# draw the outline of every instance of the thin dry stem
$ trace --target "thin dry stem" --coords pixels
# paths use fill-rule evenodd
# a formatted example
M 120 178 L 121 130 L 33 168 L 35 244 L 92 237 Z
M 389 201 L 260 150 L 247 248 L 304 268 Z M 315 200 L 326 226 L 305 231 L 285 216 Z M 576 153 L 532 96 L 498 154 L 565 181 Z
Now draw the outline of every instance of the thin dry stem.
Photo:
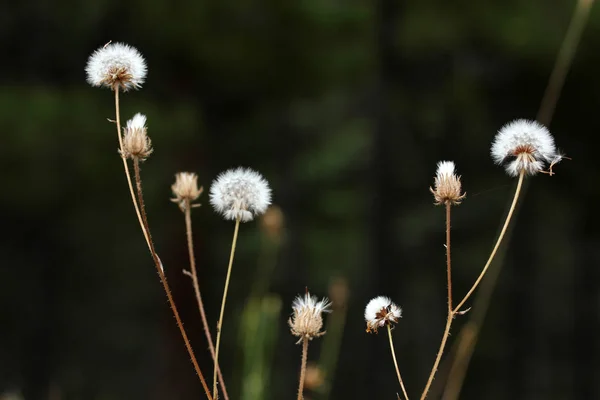
M 392 336 L 391 331 L 391 325 L 387 323 L 387 328 L 388 332 L 390 348 L 392 355 L 395 368 L 400 386 L 405 397 L 405 400 L 409 400 L 408 395 L 402 380 L 400 372 L 398 366 L 394 348 Z
M 459 304 L 454 308 L 454 313 L 460 312 L 460 309 L 473 293 L 483 278 L 495 256 L 505 234 L 508 227 L 517 203 L 522 186 L 525 174 L 525 172 L 521 171 L 518 181 L 516 189 L 511 206 L 499 236 L 493 249 L 482 271 L 477 279 L 471 288 Z
M 127 180 L 132 200 L 140 226 L 144 235 L 147 244 L 150 250 L 151 248 L 151 242 L 146 227 L 144 226 L 136 198 L 134 189 L 132 183 L 128 166 L 127 159 L 124 157 L 122 157 L 125 173 Z M 116 122 L 118 138 L 119 142 L 120 150 L 120 154 L 123 154 L 123 144 L 120 120 L 119 89 L 117 85 L 114 89 L 115 95 Z
M 447 302 L 448 304 L 447 321 L 445 329 L 439 349 L 425 388 L 420 399 L 422 400 L 426 398 L 436 373 L 444 351 L 447 340 L 449 336 L 450 330 L 455 314 L 452 307 L 452 290 L 451 267 L 451 210 L 452 204 L 448 200 L 446 203 L 446 256 L 447 275 L 448 297 Z
M 453 319 L 453 313 L 450 313 L 448 316 L 446 325 L 440 346 L 438 353 L 426 385 L 421 397 L 421 400 L 423 400 L 426 398 L 436 373 L 443 354 L 444 349 L 448 338 Z
M 143 226 L 148 234 L 147 236 L 151 254 L 168 299 L 171 308 L 182 336 L 184 342 L 189 354 L 194 367 L 209 400 L 213 400 L 207 384 L 198 364 L 177 309 L 169 286 L 159 258 L 156 252 L 150 235 L 150 231 L 145 210 L 142 186 L 140 174 L 139 160 L 136 156 L 133 161 L 134 167 L 134 171 L 136 183 L 138 199 L 140 207 Z
M 309 339 L 305 336 L 302 340 L 303 345 L 302 348 L 302 353 L 301 368 L 299 382 L 298 395 L 297 400 L 303 400 L 303 393 L 305 378 L 307 362 L 307 356 Z
M 234 257 L 239 229 L 240 221 L 238 218 L 236 221 L 232 243 L 228 269 L 227 273 L 219 318 L 217 325 L 217 334 L 215 356 L 214 361 L 213 384 L 213 391 L 215 399 L 218 399 L 217 378 L 217 369 L 219 366 L 219 357 L 220 341 L 222 329 L 222 323 L 230 279 L 233 261 Z
M 191 272 L 186 274 L 191 278 L 205 334 L 213 361 L 215 360 L 215 349 L 207 320 L 199 285 L 196 266 L 193 243 L 191 212 L 191 205 L 189 199 L 185 199 L 185 218 L 187 242 Z M 224 399 L 227 400 L 229 399 L 223 377 L 219 365 L 215 363 L 217 370 L 218 377 L 222 390 Z

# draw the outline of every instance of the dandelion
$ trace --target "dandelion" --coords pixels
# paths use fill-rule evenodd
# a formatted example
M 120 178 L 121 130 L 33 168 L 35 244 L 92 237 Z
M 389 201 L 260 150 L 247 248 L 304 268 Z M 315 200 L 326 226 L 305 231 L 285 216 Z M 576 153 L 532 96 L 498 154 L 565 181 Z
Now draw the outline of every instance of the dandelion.
M 499 165 L 504 165 L 506 172 L 511 176 L 516 177 L 522 173 L 526 175 L 534 175 L 543 170 L 546 163 L 553 165 L 560 161 L 562 157 L 557 153 L 553 137 L 545 126 L 535 121 L 520 119 L 506 124 L 498 131 L 491 148 L 491 154 L 495 163 Z
M 393 343 L 391 331 L 392 331 L 392 323 L 397 323 L 402 316 L 402 312 L 401 308 L 392 302 L 390 298 L 383 296 L 378 296 L 369 301 L 365 309 L 364 315 L 367 325 L 367 332 L 370 333 L 374 332 L 377 333 L 380 327 L 387 326 L 390 348 L 398 380 L 404 395 L 407 400 L 408 398 L 407 392 L 404 386 L 398 366 Z
M 379 328 L 392 323 L 397 323 L 398 319 L 402 317 L 402 312 L 401 308 L 392 302 L 390 298 L 383 296 L 379 296 L 372 299 L 367 305 L 365 309 L 364 315 L 367 325 L 367 333 L 377 332 Z
M 225 219 L 236 220 L 243 222 L 251 221 L 256 216 L 264 213 L 267 209 L 271 202 L 271 191 L 267 182 L 259 173 L 250 169 L 240 167 L 235 169 L 231 169 L 221 173 L 213 183 L 210 190 L 210 201 L 215 211 L 223 215 Z
M 434 196 L 436 205 L 446 204 L 459 205 L 466 195 L 467 194 L 461 193 L 461 183 L 460 176 L 457 176 L 455 172 L 455 164 L 451 161 L 439 161 L 437 167 L 436 176 L 434 180 L 434 188 L 429 187 L 431 192 Z
M 123 150 L 120 152 L 123 158 L 137 158 L 141 161 L 144 161 L 153 151 L 151 145 L 151 141 L 147 134 L 146 118 L 143 114 L 136 113 L 133 118 L 127 121 L 127 125 L 124 129 L 123 142 Z
M 126 91 L 132 89 L 138 89 L 143 84 L 147 74 L 147 68 L 146 63 L 143 57 L 136 48 L 122 43 L 109 43 L 103 47 L 99 48 L 89 57 L 86 69 L 88 83 L 93 86 L 98 87 L 107 87 L 113 90 L 119 90 Z
M 217 377 L 218 361 L 223 318 L 228 289 L 237 240 L 240 222 L 247 222 L 253 220 L 255 216 L 264 214 L 271 202 L 271 190 L 266 180 L 257 172 L 250 169 L 240 167 L 225 171 L 217 177 L 211 186 L 210 193 L 210 202 L 217 213 L 222 214 L 226 220 L 235 220 L 235 225 L 230 256 L 219 319 L 217 323 L 217 333 L 215 351 L 215 364 L 213 376 L 213 394 L 217 399 Z
M 186 172 L 180 172 L 175 175 L 176 181 L 171 187 L 174 196 L 174 198 L 170 200 L 177 204 L 182 211 L 185 211 L 188 206 L 194 207 L 200 204 L 191 204 L 200 196 L 203 191 L 203 187 L 198 188 L 197 181 L 198 176 L 194 173 Z
M 316 296 L 312 296 L 307 291 L 305 295 L 296 297 L 292 305 L 293 311 L 293 315 L 288 321 L 292 335 L 300 337 L 296 344 L 302 343 L 303 347 L 298 394 L 297 400 L 302 400 L 305 381 L 308 345 L 309 341 L 314 338 L 322 336 L 326 333 L 321 330 L 323 326 L 323 322 L 322 313 L 330 311 L 331 304 L 326 297 L 318 302 Z
M 318 302 L 316 297 L 306 293 L 305 295 L 296 297 L 292 305 L 293 311 L 293 315 L 288 321 L 292 335 L 300 337 L 298 344 L 305 338 L 311 340 L 316 337 L 320 337 L 326 333 L 321 331 L 323 324 L 322 312 L 331 312 L 330 308 L 331 304 L 326 297 Z

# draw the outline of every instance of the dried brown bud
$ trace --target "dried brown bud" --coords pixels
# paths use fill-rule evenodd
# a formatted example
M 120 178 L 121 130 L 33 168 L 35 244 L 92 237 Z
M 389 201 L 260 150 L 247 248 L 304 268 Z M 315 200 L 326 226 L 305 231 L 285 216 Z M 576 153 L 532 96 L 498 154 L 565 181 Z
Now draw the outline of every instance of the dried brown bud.
M 324 374 L 322 370 L 315 363 L 311 363 L 307 366 L 305 376 L 305 380 L 304 384 L 306 389 L 313 390 L 317 389 L 324 384 Z
M 196 207 L 200 204 L 192 204 L 193 201 L 197 200 L 203 191 L 203 187 L 198 188 L 197 183 L 197 176 L 195 173 L 185 172 L 180 172 L 175 175 L 176 181 L 171 187 L 175 198 L 170 200 L 177 203 L 180 209 L 185 212 L 188 205 L 191 207 Z
M 125 158 L 129 158 L 133 159 L 136 158 L 143 162 L 153 151 L 151 145 L 151 141 L 147 134 L 147 129 L 145 125 L 146 121 L 146 117 L 139 113 L 134 115 L 134 117 L 127 122 L 127 126 L 124 128 L 123 143 L 123 149 L 121 152 L 121 156 Z
M 467 194 L 461 193 L 461 185 L 460 176 L 455 175 L 455 166 L 453 162 L 449 161 L 440 161 L 438 165 L 434 184 L 434 188 L 430 188 L 431 193 L 434 195 L 436 205 L 446 204 L 459 205 L 466 195 Z
M 329 296 L 332 301 L 332 304 L 335 310 L 346 306 L 347 300 L 349 295 L 349 291 L 348 284 L 346 279 L 342 277 L 336 277 L 330 284 L 328 292 L 329 292 Z
M 297 343 L 301 343 L 304 338 L 311 340 L 316 337 L 320 337 L 326 333 L 321 331 L 323 324 L 322 312 L 330 312 L 330 304 L 328 300 L 324 299 L 317 301 L 317 297 L 306 293 L 305 295 L 296 297 L 293 303 L 293 315 L 288 321 L 292 334 L 301 338 Z

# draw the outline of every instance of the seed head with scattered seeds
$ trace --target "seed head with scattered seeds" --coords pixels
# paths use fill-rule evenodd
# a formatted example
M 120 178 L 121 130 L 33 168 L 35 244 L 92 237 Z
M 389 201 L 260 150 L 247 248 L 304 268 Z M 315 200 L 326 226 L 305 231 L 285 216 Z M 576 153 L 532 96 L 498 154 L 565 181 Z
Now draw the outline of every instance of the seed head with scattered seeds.
M 392 302 L 390 298 L 383 296 L 379 296 L 372 299 L 366 306 L 364 315 L 367 325 L 366 331 L 369 333 L 377 333 L 379 328 L 393 323 L 397 323 L 398 319 L 402 317 L 402 312 L 401 308 Z

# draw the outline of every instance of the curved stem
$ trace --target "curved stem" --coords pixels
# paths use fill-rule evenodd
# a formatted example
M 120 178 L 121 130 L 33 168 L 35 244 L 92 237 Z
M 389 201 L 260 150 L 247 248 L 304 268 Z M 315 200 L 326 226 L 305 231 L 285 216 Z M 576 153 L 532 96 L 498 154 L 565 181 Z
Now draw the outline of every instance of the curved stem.
M 213 361 L 215 360 L 215 350 L 206 315 L 200 291 L 196 267 L 193 243 L 191 212 L 191 205 L 189 199 L 185 202 L 185 218 L 187 242 L 191 272 L 189 275 L 191 279 L 195 294 L 202 322 L 205 335 L 209 346 L 209 350 L 211 354 Z M 229 400 L 224 380 L 219 365 L 215 363 L 217 370 L 218 377 L 222 390 L 224 399 Z
M 452 307 L 452 291 L 451 268 L 451 209 L 452 205 L 450 202 L 446 202 L 446 257 L 447 275 L 448 295 L 447 304 L 448 302 L 447 321 L 440 346 L 433 366 L 431 371 L 425 388 L 420 399 L 422 400 L 426 398 L 436 373 L 441 360 L 455 314 Z
M 304 387 L 305 377 L 307 362 L 308 340 L 308 338 L 304 336 L 303 341 L 301 368 L 299 382 L 298 395 L 297 400 L 303 400 L 303 391 Z
M 124 166 L 125 173 L 127 180 L 132 200 L 140 226 L 144 235 L 147 245 L 151 251 L 151 245 L 149 235 L 145 226 L 144 225 L 136 199 L 135 192 L 133 187 L 129 170 L 127 160 L 126 158 L 121 156 Z M 114 88 L 115 96 L 116 122 L 120 151 L 121 155 L 123 152 L 123 145 L 121 129 L 120 118 L 119 90 L 118 85 Z
M 395 353 L 392 337 L 390 324 L 388 324 L 387 327 L 389 339 L 390 348 L 392 355 L 394 364 L 398 379 L 400 385 L 405 398 L 405 400 L 409 399 L 404 385 L 401 376 L 398 366 Z
M 138 197 L 141 213 L 142 222 L 145 229 L 148 233 L 149 245 L 151 254 L 168 299 L 171 308 L 184 342 L 189 354 L 194 367 L 209 400 L 213 400 L 206 382 L 198 364 L 177 309 L 160 260 L 156 252 L 149 233 L 150 232 L 144 205 L 144 201 L 140 173 L 139 162 L 139 158 L 134 158 L 134 170 Z
M 219 318 L 217 325 L 217 334 L 215 356 L 214 361 L 213 384 L 213 392 L 215 400 L 218 399 L 217 380 L 217 370 L 219 367 L 219 357 L 220 341 L 222 329 L 222 323 L 230 279 L 232 267 L 236 246 L 239 229 L 240 221 L 238 218 L 236 221 L 232 243 L 228 269 L 227 273 Z
M 454 308 L 454 313 L 460 312 L 460 309 L 473 293 L 481 281 L 488 269 L 495 256 L 505 234 L 511 219 L 517 203 L 522 186 L 524 178 L 524 170 L 520 174 L 515 192 L 512 203 L 502 229 L 494 247 L 482 271 L 477 279 L 471 288 L 459 304 Z

